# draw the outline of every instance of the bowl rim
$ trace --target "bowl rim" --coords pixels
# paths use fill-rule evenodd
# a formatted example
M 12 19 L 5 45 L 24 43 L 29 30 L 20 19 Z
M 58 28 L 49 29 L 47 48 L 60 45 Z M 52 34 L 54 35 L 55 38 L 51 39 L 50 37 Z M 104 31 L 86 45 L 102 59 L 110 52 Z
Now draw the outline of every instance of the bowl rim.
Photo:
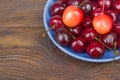
M 52 42 L 61 50 L 66 54 L 73 57 L 74 58 L 78 59 L 79 60 L 90 62 L 100 63 L 107 62 L 111 62 L 111 61 L 120 59 L 120 56 L 118 56 L 113 59 L 114 58 L 105 59 L 101 59 L 87 58 L 83 57 L 75 55 L 76 54 L 70 53 L 66 50 L 62 48 L 64 47 L 62 47 L 55 41 L 50 32 L 49 30 L 47 33 Z M 44 8 L 43 16 L 44 26 L 47 31 L 49 28 L 48 24 L 47 26 L 48 22 L 47 24 L 46 14 L 48 10 L 49 5 L 48 7 L 49 3 L 51 3 L 51 0 L 48 0 Z M 54 1 L 55 1 L 56 0 L 54 0 Z

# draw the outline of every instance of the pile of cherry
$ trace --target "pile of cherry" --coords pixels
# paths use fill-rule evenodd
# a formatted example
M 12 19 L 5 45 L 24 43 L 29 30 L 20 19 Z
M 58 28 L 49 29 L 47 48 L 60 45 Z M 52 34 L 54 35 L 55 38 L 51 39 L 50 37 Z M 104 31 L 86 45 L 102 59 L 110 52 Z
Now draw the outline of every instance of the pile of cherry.
M 51 17 L 49 21 L 49 25 L 51 30 L 55 31 L 54 36 L 57 42 L 62 46 L 69 47 L 74 51 L 78 53 L 84 52 L 93 58 L 100 58 L 104 55 L 106 50 L 113 50 L 113 53 L 116 49 L 117 51 L 120 47 L 120 23 L 119 19 L 120 7 L 120 0 L 57 0 L 51 5 L 50 10 Z

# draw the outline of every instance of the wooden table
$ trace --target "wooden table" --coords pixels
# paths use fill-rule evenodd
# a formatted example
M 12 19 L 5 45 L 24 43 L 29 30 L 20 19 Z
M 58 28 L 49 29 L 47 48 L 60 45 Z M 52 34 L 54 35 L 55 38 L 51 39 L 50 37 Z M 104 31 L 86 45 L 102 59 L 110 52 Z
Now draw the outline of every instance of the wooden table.
M 113 63 L 90 63 L 78 60 L 66 55 L 54 45 L 51 41 L 47 35 L 45 38 L 41 37 L 42 32 L 44 31 L 43 18 L 43 11 L 47 0 L 0 0 L 0 80 L 120 80 L 120 60 L 116 61 L 114 65 L 111 64 Z

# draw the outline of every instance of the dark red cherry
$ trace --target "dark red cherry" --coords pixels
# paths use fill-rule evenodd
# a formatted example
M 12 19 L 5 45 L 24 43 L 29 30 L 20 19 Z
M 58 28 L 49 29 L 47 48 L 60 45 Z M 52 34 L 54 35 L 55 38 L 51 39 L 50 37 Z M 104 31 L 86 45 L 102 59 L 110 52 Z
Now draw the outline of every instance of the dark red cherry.
M 115 22 L 113 26 L 114 31 L 119 35 L 120 35 L 120 22 Z
M 105 47 L 99 42 L 97 41 L 93 41 L 89 43 L 86 49 L 87 54 L 91 57 L 94 58 L 100 58 L 104 55 L 105 51 Z
M 67 5 L 68 1 L 69 0 L 58 0 L 56 1 L 61 1 L 62 4 Z
M 115 0 L 115 2 L 113 4 L 113 9 L 117 11 L 118 12 L 120 12 L 120 0 Z
M 88 16 L 89 17 L 85 17 L 82 22 L 82 26 L 85 28 L 93 27 L 92 26 L 92 17 Z
M 113 49 L 114 48 L 114 44 L 117 39 L 117 36 L 115 32 L 111 32 L 107 34 L 101 36 L 101 40 L 109 47 Z
M 86 16 L 87 16 L 91 15 L 93 8 L 92 3 L 89 1 L 88 1 L 84 3 L 81 7 L 82 10 Z
M 120 36 L 117 40 L 117 46 L 120 50 Z
M 93 9 L 94 11 L 97 7 L 98 8 L 97 4 L 93 3 L 92 4 Z
M 118 20 L 118 12 L 114 10 L 107 10 L 106 13 L 108 15 L 112 18 L 113 22 L 114 22 Z
M 102 14 L 102 9 L 100 8 L 95 8 L 97 9 L 93 10 L 92 15 L 93 19 L 95 16 L 101 15 L 99 14 Z
M 83 1 L 81 0 L 68 0 L 68 7 L 70 5 L 77 6 L 78 8 L 79 4 Z
M 55 39 L 60 45 L 65 46 L 69 46 L 71 42 L 72 38 L 70 34 L 68 32 L 66 28 L 60 28 L 56 30 L 55 33 Z
M 83 32 L 83 34 L 82 34 L 88 43 L 89 42 L 90 42 L 94 40 L 96 36 L 97 37 L 98 37 L 98 33 L 92 28 L 86 28 Z
M 82 29 L 83 28 L 79 25 L 73 28 L 69 28 L 71 34 L 76 37 L 81 35 Z
M 82 37 L 78 37 L 74 39 L 73 40 L 71 43 L 71 48 L 76 52 L 83 52 L 84 51 L 86 46 L 86 42 L 84 38 Z
M 112 0 L 97 0 L 97 2 L 96 2 L 98 6 L 98 7 L 103 8 L 103 4 L 104 4 L 104 8 L 105 10 L 110 8 L 112 3 Z
M 51 29 L 55 30 L 61 27 L 65 27 L 65 26 L 62 21 L 62 17 L 58 15 L 53 16 L 51 17 L 49 22 L 49 26 L 52 27 L 54 26 L 55 27 Z
M 94 0 L 89 0 L 89 1 L 94 3 L 96 1 Z
M 64 6 L 60 1 L 56 1 L 55 4 L 54 2 L 50 8 L 50 13 L 52 16 L 55 15 L 62 15 L 65 8 L 65 4 Z

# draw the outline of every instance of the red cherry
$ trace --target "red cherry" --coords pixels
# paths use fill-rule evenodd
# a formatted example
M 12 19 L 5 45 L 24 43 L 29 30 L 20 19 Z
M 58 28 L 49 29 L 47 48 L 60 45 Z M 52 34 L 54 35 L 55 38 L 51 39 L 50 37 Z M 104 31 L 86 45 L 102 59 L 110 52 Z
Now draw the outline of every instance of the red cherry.
M 87 54 L 91 57 L 94 58 L 100 58 L 104 55 L 105 51 L 105 47 L 99 42 L 97 41 L 93 41 L 89 43 L 86 49 Z
M 87 28 L 83 31 L 82 35 L 86 40 L 87 42 L 91 42 L 92 41 L 96 38 L 94 37 L 98 37 L 98 33 L 92 28 Z
M 113 26 L 113 30 L 119 35 L 120 35 L 120 22 L 115 22 Z
M 86 42 L 84 38 L 85 37 L 78 37 L 74 39 L 73 39 L 71 43 L 71 47 L 74 51 L 79 52 L 83 52 L 85 50 L 86 46 Z
M 120 36 L 117 41 L 117 45 L 119 49 L 120 47 Z
M 73 6 L 69 6 L 64 10 L 62 18 L 64 24 L 69 27 L 77 27 L 75 26 L 79 25 L 83 18 L 83 14 L 82 10 L 77 7 Z
M 109 32 L 110 32 L 110 31 L 112 28 L 113 22 L 111 18 L 112 17 L 108 17 L 110 16 L 104 14 L 100 14 L 100 15 L 94 17 L 93 22 L 93 26 L 97 33 L 98 32 L 100 34 L 105 34 Z
M 59 15 L 54 15 L 56 16 L 52 16 L 50 19 L 49 24 L 53 31 L 54 30 L 55 30 L 61 27 L 65 27 L 65 26 L 62 21 L 62 17 Z M 51 27 L 56 26 L 53 28 Z

